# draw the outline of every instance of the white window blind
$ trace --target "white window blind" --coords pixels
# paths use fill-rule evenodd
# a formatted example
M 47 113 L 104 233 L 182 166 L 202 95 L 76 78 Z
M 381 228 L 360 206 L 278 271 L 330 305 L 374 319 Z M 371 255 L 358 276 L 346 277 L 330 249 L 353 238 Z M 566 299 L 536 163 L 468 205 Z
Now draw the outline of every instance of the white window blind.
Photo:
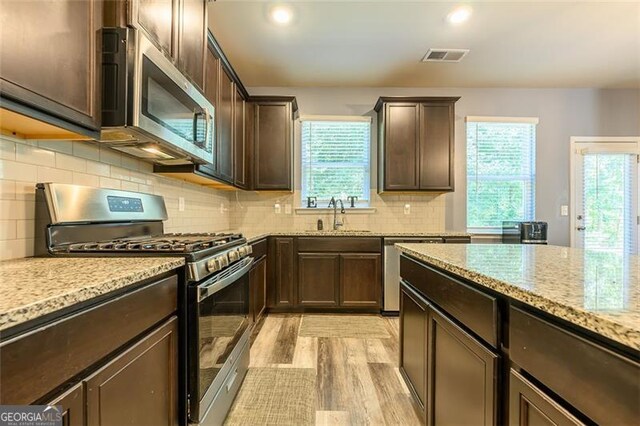
M 319 207 L 325 207 L 332 197 L 340 197 L 346 202 L 346 196 L 358 196 L 358 206 L 368 206 L 370 197 L 370 120 L 350 120 L 341 118 L 302 119 L 301 128 L 301 160 L 302 206 L 306 206 L 307 197 L 317 197 Z
M 510 117 L 501 122 L 499 117 L 481 121 L 487 117 L 467 117 L 467 227 L 470 232 L 497 232 L 501 227 L 503 221 L 518 221 L 533 220 L 535 213 L 535 148 L 537 119 L 525 118 L 521 119 Z

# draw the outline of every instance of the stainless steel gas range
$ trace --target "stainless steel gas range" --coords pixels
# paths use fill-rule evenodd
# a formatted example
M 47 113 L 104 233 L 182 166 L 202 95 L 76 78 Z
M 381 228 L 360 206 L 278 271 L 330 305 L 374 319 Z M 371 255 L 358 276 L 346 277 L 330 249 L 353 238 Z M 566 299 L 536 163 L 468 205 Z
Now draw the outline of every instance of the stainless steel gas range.
M 163 197 L 149 194 L 63 184 L 43 183 L 36 186 L 36 256 L 182 256 L 186 260 L 185 286 L 181 303 L 182 331 L 181 371 L 183 418 L 184 423 L 203 425 L 222 424 L 248 369 L 250 324 L 249 309 L 249 271 L 253 262 L 251 248 L 241 234 L 225 233 L 194 233 L 186 234 L 164 233 L 163 221 L 168 219 Z

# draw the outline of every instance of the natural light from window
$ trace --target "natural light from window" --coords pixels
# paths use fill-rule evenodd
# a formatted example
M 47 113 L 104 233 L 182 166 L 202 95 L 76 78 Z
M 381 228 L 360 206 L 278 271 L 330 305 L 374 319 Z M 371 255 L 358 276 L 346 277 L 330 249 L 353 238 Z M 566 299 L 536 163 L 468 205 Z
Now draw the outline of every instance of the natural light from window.
M 467 139 L 467 228 L 469 232 L 484 233 L 496 233 L 501 229 L 503 221 L 526 221 L 533 220 L 535 215 L 535 170 L 536 118 L 467 117 L 466 133 Z
M 341 198 L 347 208 L 347 196 L 358 196 L 355 207 L 368 207 L 370 199 L 370 141 L 371 123 L 369 117 L 332 117 L 320 119 L 301 119 L 301 203 L 302 207 L 307 207 L 307 197 L 317 197 L 317 205 L 322 208 L 327 206 L 332 197 Z

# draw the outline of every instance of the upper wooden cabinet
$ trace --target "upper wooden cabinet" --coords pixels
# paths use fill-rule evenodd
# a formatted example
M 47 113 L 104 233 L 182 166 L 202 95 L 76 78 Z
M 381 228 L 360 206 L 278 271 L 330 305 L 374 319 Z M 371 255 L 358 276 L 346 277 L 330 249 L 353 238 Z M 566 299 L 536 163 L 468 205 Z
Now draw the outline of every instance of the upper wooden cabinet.
M 293 141 L 294 119 L 297 112 L 297 103 L 295 97 L 283 97 L 259 96 L 248 99 L 253 105 L 253 127 L 252 132 L 253 142 L 253 190 L 270 190 L 293 191 Z
M 234 83 L 233 121 L 234 119 L 233 130 L 234 162 L 233 169 L 234 178 L 233 182 L 236 187 L 243 189 L 250 189 L 250 184 L 249 165 L 251 158 L 251 153 L 247 143 L 247 139 L 245 135 L 246 131 L 246 102 L 238 86 Z
M 177 68 L 193 82 L 199 89 L 204 89 L 207 39 L 207 0 L 110 0 L 106 3 L 106 10 L 104 22 L 105 26 L 122 26 L 129 25 L 141 30 L 176 64 Z
M 374 108 L 378 115 L 378 146 L 379 150 L 378 185 L 378 192 L 393 191 L 422 191 L 445 192 L 454 190 L 454 104 L 459 98 L 455 97 L 445 98 L 423 97 L 381 97 Z
M 2 126 L 4 130 L 26 137 L 62 138 L 76 139 L 97 136 L 101 120 L 101 39 L 100 32 L 103 16 L 103 2 L 98 0 L 80 2 L 72 0 L 46 1 L 42 0 L 31 1 L 11 0 L 2 2 L 0 9 L 0 92 L 2 99 Z M 54 129 L 51 125 L 67 130 Z
M 234 148 L 233 144 L 234 110 L 235 88 L 231 78 L 224 69 L 219 69 L 218 74 L 219 82 L 218 101 L 216 105 L 215 117 L 217 130 L 216 133 L 217 156 L 216 163 L 217 177 L 225 182 L 232 184 L 234 179 L 233 172 L 233 160 Z

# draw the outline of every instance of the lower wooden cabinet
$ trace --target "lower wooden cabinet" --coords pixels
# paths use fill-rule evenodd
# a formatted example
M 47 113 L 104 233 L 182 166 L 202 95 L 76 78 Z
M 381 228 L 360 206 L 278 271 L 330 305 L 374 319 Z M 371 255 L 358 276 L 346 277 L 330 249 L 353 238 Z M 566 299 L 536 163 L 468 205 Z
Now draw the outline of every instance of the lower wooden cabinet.
M 88 425 L 145 425 L 170 426 L 178 424 L 177 402 L 178 380 L 177 353 L 178 355 L 177 316 L 143 338 L 112 361 L 84 381 L 86 392 L 86 416 Z
M 85 425 L 85 408 L 84 387 L 84 383 L 80 382 L 64 393 L 55 399 L 45 405 L 54 405 L 62 407 L 62 426 L 80 426 Z
M 405 283 L 401 283 L 400 306 L 399 314 L 400 324 L 399 348 L 400 354 L 399 369 L 422 410 L 423 419 L 426 415 L 426 399 L 427 359 L 428 303 Z
M 323 306 L 334 307 L 339 305 L 340 281 L 340 255 L 329 253 L 299 253 L 298 258 L 298 305 L 305 306 Z
M 553 399 L 535 386 L 519 373 L 511 368 L 509 382 L 509 426 L 570 426 L 583 425 L 583 423 L 553 400 Z
M 250 288 L 251 298 L 250 309 L 253 321 L 257 322 L 264 313 L 266 309 L 267 273 L 267 257 L 262 257 L 255 263 L 250 272 Z
M 461 328 L 430 305 L 429 310 L 427 336 L 428 334 L 427 411 L 427 425 L 496 425 L 497 401 L 498 356 Z
M 269 251 L 269 257 L 273 259 L 269 267 L 271 270 L 270 277 L 271 285 L 269 285 L 269 307 L 286 307 L 294 305 L 294 292 L 295 278 L 294 274 L 295 264 L 294 237 L 278 237 L 271 240 Z
M 381 255 L 376 253 L 367 253 L 361 254 L 356 253 L 352 254 L 340 254 L 340 305 L 346 307 L 380 307 L 381 303 L 380 299 L 382 287 L 381 278 Z

